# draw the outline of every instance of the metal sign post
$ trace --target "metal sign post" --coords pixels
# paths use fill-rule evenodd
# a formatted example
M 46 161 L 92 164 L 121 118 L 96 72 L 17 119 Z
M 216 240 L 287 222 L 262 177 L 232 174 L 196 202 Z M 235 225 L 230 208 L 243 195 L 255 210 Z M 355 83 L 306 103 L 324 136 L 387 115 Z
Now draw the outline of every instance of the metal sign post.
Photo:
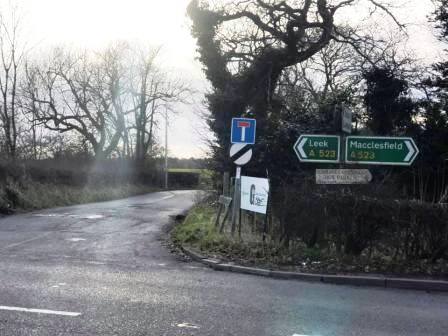
M 237 166 L 236 170 L 235 183 L 234 189 L 233 204 L 231 226 L 231 230 L 232 236 L 235 232 L 236 228 L 236 223 L 239 217 L 240 204 L 241 182 L 241 167 Z
M 245 165 L 251 160 L 253 152 L 251 145 L 255 144 L 256 134 L 256 120 L 247 118 L 233 118 L 231 128 L 231 143 L 233 144 L 230 149 L 230 157 L 237 166 L 236 171 L 233 199 L 231 233 L 234 234 L 237 220 L 240 220 L 241 185 L 241 166 Z
M 351 109 L 344 105 L 342 105 L 341 108 L 341 129 L 343 133 L 347 133 L 350 134 L 352 133 L 353 113 Z

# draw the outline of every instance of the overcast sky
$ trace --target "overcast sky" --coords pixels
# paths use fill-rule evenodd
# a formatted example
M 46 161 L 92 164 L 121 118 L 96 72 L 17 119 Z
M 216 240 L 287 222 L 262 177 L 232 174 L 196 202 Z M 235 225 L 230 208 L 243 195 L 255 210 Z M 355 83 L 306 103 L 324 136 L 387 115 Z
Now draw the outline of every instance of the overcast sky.
M 163 46 L 163 65 L 188 79 L 198 89 L 204 91 L 207 85 L 201 71 L 201 66 L 195 59 L 195 42 L 191 37 L 185 10 L 189 0 L 12 0 L 8 1 L 0 0 L 4 11 L 7 2 L 18 4 L 24 14 L 24 30 L 30 43 L 34 45 L 36 51 L 60 44 L 98 49 L 113 41 L 126 39 L 131 41 Z M 411 24 L 409 29 L 410 39 L 408 46 L 420 58 L 429 64 L 440 54 L 432 30 L 427 22 L 427 17 L 433 10 L 431 0 L 407 0 L 407 6 L 397 12 L 402 21 Z M 196 129 L 204 128 L 194 111 L 195 107 L 183 107 L 170 126 L 170 154 L 181 157 L 203 156 L 206 150 Z M 396 4 L 398 0 L 390 0 L 391 4 Z

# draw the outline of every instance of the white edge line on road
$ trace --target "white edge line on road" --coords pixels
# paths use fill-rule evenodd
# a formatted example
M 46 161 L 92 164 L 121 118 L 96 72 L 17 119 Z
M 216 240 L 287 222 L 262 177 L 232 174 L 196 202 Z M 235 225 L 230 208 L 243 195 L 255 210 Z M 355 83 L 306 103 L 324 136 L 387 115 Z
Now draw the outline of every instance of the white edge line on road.
M 176 195 L 172 193 L 170 194 L 172 195 L 168 195 L 163 197 L 159 199 L 153 200 L 148 202 L 142 203 L 145 204 L 151 204 L 156 203 L 169 199 L 174 198 Z
M 16 243 L 11 244 L 6 246 L 2 248 L 0 248 L 0 250 L 5 250 L 14 247 L 19 246 L 23 244 L 37 240 L 38 240 L 47 236 L 51 234 L 53 232 L 49 232 L 39 236 L 26 240 Z
M 23 312 L 34 313 L 65 316 L 76 317 L 77 317 L 81 315 L 81 313 L 74 312 L 58 311 L 49 310 L 43 309 L 33 309 L 17 307 L 1 306 L 0 305 L 0 310 L 11 311 Z

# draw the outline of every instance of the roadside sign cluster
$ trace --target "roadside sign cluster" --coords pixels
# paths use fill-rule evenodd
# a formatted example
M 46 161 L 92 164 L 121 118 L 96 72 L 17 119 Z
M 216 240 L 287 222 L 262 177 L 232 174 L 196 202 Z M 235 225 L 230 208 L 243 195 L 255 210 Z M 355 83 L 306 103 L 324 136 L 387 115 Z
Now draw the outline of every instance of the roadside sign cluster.
M 300 136 L 294 146 L 294 151 L 301 162 L 308 163 L 341 163 L 361 165 L 377 165 L 410 166 L 418 156 L 419 151 L 413 139 L 408 137 L 347 136 L 342 138 L 336 135 L 305 134 Z M 249 163 L 253 155 L 253 148 L 256 138 L 256 120 L 247 118 L 232 118 L 230 158 L 237 166 L 233 204 L 232 224 L 236 222 L 236 208 L 266 214 L 269 190 L 269 180 L 246 176 L 241 176 L 241 167 Z M 316 169 L 316 184 L 366 184 L 372 181 L 372 176 L 369 170 L 365 169 Z M 352 111 L 343 106 L 339 110 L 339 130 L 343 133 L 352 133 Z
M 256 120 L 247 118 L 232 118 L 231 135 L 231 141 L 232 145 L 230 149 L 230 157 L 237 166 L 242 166 L 247 164 L 251 160 L 253 152 L 251 145 L 255 144 L 256 132 Z
M 348 136 L 345 140 L 345 163 L 350 164 L 389 165 L 411 166 L 418 155 L 419 151 L 413 139 L 405 137 L 376 137 Z M 337 136 L 319 135 L 302 135 L 295 144 L 294 149 L 298 157 L 301 162 L 330 163 L 340 163 L 340 151 L 341 137 Z
M 233 118 L 231 128 L 231 141 L 232 145 L 230 149 L 230 157 L 237 166 L 235 177 L 235 181 L 233 201 L 232 222 L 232 232 L 234 232 L 239 209 L 242 209 L 254 212 L 266 214 L 269 189 L 269 183 L 267 179 L 258 178 L 246 176 L 241 176 L 241 167 L 249 163 L 252 157 L 253 153 L 252 145 L 255 145 L 256 135 L 256 120 L 248 118 Z

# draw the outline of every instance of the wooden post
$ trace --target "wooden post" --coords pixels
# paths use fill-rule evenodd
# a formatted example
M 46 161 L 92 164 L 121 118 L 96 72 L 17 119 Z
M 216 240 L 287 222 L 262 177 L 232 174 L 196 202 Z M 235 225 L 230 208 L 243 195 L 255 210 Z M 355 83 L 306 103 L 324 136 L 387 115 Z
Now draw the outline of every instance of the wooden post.
M 223 195 L 226 196 L 230 196 L 230 176 L 229 172 L 224 172 L 223 177 Z
M 215 227 L 218 227 L 220 222 L 220 218 L 222 211 L 223 206 L 224 205 L 220 204 L 219 207 L 215 223 Z
M 232 215 L 232 219 L 231 232 L 232 236 L 234 235 L 236 228 L 236 223 L 238 219 L 239 215 L 240 204 L 240 200 L 241 178 L 241 168 L 239 165 L 236 169 L 235 183 L 234 190 L 233 204 Z
M 230 211 L 230 204 L 226 209 L 224 217 L 222 222 L 221 225 L 219 232 L 222 233 L 224 229 L 225 224 L 228 218 Z

